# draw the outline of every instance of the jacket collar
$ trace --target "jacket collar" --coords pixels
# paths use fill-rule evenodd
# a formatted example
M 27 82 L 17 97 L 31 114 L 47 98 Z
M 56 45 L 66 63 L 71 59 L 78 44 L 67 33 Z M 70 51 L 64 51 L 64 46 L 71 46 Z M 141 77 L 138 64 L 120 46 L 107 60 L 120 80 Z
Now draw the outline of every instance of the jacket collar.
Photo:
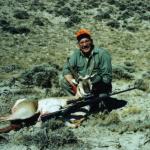
M 94 47 L 93 52 L 93 54 L 95 54 L 99 53 L 99 49 Z

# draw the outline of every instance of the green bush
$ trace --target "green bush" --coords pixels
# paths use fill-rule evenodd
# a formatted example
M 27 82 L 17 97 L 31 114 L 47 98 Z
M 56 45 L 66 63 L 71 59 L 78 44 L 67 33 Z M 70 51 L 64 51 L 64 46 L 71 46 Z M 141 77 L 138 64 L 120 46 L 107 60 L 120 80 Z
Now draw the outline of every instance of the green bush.
M 0 27 L 5 27 L 10 25 L 10 23 L 5 19 L 0 19 Z
M 25 11 L 20 10 L 16 10 L 14 13 L 14 17 L 18 19 L 29 19 L 30 15 Z
M 25 129 L 15 133 L 15 135 L 10 138 L 11 142 L 17 144 L 25 145 L 29 147 L 33 145 L 35 146 L 39 149 L 57 149 L 62 146 L 72 144 L 76 144 L 78 143 L 78 139 L 77 138 L 73 133 L 72 131 L 67 128 L 63 128 L 52 131 L 52 130 L 47 128 L 43 128 L 41 129 L 35 129 L 32 131 L 31 132 Z
M 53 84 L 58 84 L 58 77 L 59 69 L 60 69 L 58 65 L 52 64 L 53 65 L 45 64 L 41 64 L 43 65 L 39 65 L 35 66 L 32 68 L 24 72 L 20 75 L 20 80 L 22 84 L 29 85 L 34 85 L 39 86 L 45 88 L 51 88 Z M 53 83 L 51 82 L 53 81 Z
M 113 66 L 113 78 L 116 79 L 124 79 L 128 80 L 133 79 L 133 75 L 127 70 L 128 69 L 122 66 Z
M 109 19 L 110 17 L 110 16 L 109 12 L 99 12 L 98 15 L 97 14 L 94 18 L 97 20 L 101 21 L 103 19 Z
M 65 22 L 66 27 L 70 28 L 71 27 L 81 22 L 81 18 L 77 15 L 72 15 L 74 16 L 70 16 L 69 20 Z
M 33 25 L 44 26 L 44 23 L 42 19 L 38 17 L 36 17 L 33 22 Z
M 132 32 L 135 32 L 139 30 L 137 26 L 136 28 L 136 25 L 128 25 L 127 24 L 126 29 Z
M 120 27 L 120 23 L 116 20 L 109 20 L 106 24 L 106 25 L 111 27 L 114 28 L 119 28 Z
M 16 27 L 10 26 L 6 26 L 2 28 L 3 31 L 8 32 L 12 34 L 25 34 L 26 35 L 30 33 L 31 32 L 29 28 L 27 27 Z

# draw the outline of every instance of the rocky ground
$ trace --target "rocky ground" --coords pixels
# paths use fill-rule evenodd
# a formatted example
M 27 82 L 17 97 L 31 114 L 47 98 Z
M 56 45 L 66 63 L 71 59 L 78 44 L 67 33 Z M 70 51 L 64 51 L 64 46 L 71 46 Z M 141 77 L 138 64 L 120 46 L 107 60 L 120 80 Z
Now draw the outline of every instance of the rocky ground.
M 72 149 L 103 150 L 149 150 L 150 142 L 150 69 L 149 65 L 150 55 L 150 44 L 149 40 L 150 30 L 150 2 L 147 0 L 94 0 L 68 0 L 64 1 L 46 0 L 43 1 L 39 0 L 1 0 L 0 3 L 0 94 L 0 113 L 1 115 L 10 113 L 11 108 L 17 99 L 22 98 L 38 99 L 46 97 L 57 96 L 63 96 L 64 94 L 59 86 L 59 75 L 66 59 L 76 47 L 76 41 L 74 33 L 81 28 L 86 28 L 91 30 L 95 45 L 108 49 L 112 56 L 113 72 L 113 91 L 123 90 L 136 83 L 142 82 L 140 88 L 132 91 L 112 96 L 114 98 L 110 102 L 106 102 L 108 107 L 110 103 L 114 105 L 107 114 L 100 111 L 91 114 L 85 122 L 83 122 L 82 126 L 76 129 L 70 129 L 66 127 L 61 119 L 52 119 L 44 123 L 41 129 L 34 126 L 26 127 L 18 131 L 12 131 L 8 133 L 0 134 L 0 149 L 22 149 L 24 150 L 29 149 L 33 150 L 44 149 L 54 149 L 68 150 Z M 0 123 L 0 127 L 6 126 L 7 123 Z

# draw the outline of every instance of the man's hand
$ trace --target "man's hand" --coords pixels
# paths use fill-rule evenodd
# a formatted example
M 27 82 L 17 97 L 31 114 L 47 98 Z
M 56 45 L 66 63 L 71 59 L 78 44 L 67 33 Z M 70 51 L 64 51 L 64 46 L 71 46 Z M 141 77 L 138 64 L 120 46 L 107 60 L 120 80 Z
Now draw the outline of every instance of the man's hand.
M 78 84 L 75 79 L 74 79 L 72 75 L 66 75 L 64 76 L 66 80 L 67 80 L 71 87 L 72 92 L 75 94 L 76 94 L 77 90 L 77 84 Z
M 74 79 L 71 80 L 71 81 L 74 85 L 78 85 L 77 81 Z

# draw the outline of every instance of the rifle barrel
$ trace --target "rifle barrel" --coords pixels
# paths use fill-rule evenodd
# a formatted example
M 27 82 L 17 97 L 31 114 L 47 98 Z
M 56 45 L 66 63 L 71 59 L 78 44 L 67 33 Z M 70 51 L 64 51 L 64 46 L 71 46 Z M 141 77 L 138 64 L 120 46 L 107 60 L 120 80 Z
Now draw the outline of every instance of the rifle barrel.
M 111 93 L 109 96 L 115 95 L 129 91 L 130 91 L 138 88 L 135 87 L 131 87 L 133 88 L 129 88 L 121 91 Z

